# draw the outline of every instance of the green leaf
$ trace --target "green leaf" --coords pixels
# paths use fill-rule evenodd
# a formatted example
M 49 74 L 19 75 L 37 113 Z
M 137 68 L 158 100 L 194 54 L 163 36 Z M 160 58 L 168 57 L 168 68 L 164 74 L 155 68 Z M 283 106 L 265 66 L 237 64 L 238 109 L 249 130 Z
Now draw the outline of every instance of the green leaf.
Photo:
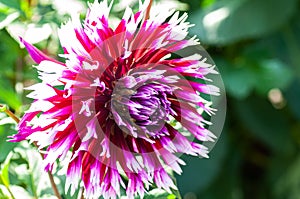
M 223 59 L 218 58 L 216 62 L 220 69 L 221 74 L 227 91 L 230 95 L 238 99 L 244 99 L 250 95 L 252 91 L 256 90 L 255 91 L 263 96 L 267 96 L 269 91 L 274 88 L 278 88 L 284 90 L 289 86 L 293 79 L 294 75 L 290 67 L 278 59 L 268 59 L 264 57 L 254 56 L 261 51 L 257 49 L 250 53 L 243 52 L 235 61 L 230 63 Z
M 255 85 L 255 81 L 256 75 L 252 70 L 247 64 L 248 62 L 245 58 L 241 58 L 237 59 L 239 61 L 231 62 L 230 62 L 222 58 L 217 58 L 215 61 L 220 70 L 220 73 L 224 82 L 226 90 L 230 95 L 238 99 L 243 99 L 249 96 L 250 94 L 253 90 Z
M 300 105 L 299 101 L 300 97 L 300 80 L 298 80 L 294 82 L 288 90 L 287 88 L 286 98 L 291 110 L 294 114 L 296 118 L 300 121 Z
M 159 189 L 154 189 L 150 191 L 144 196 L 144 199 L 154 199 L 152 198 L 159 199 L 176 199 L 176 196 L 174 194 L 170 194 L 163 190 Z
M 205 190 L 213 181 L 217 176 L 219 172 L 221 172 L 222 166 L 221 168 L 222 163 L 227 151 L 228 143 L 227 138 L 224 133 L 214 148 L 209 155 L 211 157 L 207 159 L 188 156 L 183 156 L 183 161 L 184 159 L 187 165 L 182 168 L 183 172 L 181 176 L 176 176 L 179 189 L 182 195 L 191 192 L 196 193 Z M 193 180 L 193 183 L 190 181 Z
M 3 31 L 0 31 L 0 36 L 1 40 L 0 45 L 0 53 L 1 67 L 3 71 L 0 75 L 0 103 L 4 103 L 6 104 L 13 109 L 18 110 L 22 104 L 21 101 L 14 88 L 14 84 L 13 84 L 16 77 L 16 71 L 14 70 L 16 61 L 17 61 L 19 54 L 19 47 L 17 43 L 9 36 L 7 32 Z
M 0 188 L 0 197 L 3 198 L 4 198 L 4 194 L 2 190 Z
M 227 91 L 233 96 L 239 99 L 242 99 L 247 97 L 253 89 L 253 88 L 255 84 L 255 76 L 249 68 L 245 67 L 242 67 L 238 68 L 234 68 L 230 69 L 227 73 L 224 74 L 223 78 L 225 85 Z
M 16 133 L 15 126 L 16 125 L 15 123 L 11 124 L 12 120 L 4 113 L 0 113 L 0 151 L 1 151 L 0 156 L 0 163 L 4 161 L 8 155 L 18 143 L 8 142 L 7 140 L 7 136 L 9 136 L 15 133 Z
M 217 1 L 215 0 L 203 0 L 201 3 L 201 7 L 207 7 L 212 5 Z
M 41 179 L 42 174 L 41 161 L 41 157 L 39 153 L 38 155 L 38 152 L 32 150 L 28 150 L 26 151 L 28 163 L 29 168 L 30 180 L 31 189 L 34 195 L 37 196 L 38 196 L 37 189 L 38 189 L 38 185 Z
M 300 192 L 299 188 L 300 180 L 300 156 L 299 156 L 295 158 L 294 157 L 294 162 L 288 166 L 283 174 L 276 182 L 274 187 L 272 191 L 274 195 L 273 198 L 277 198 L 294 199 L 299 198 Z
M 0 96 L 0 103 L 5 103 L 9 105 L 9 107 L 13 108 L 13 109 L 17 110 L 21 105 L 20 99 L 18 97 L 16 93 L 12 87 L 13 86 L 9 84 L 9 80 L 6 79 L 8 78 L 3 77 L 2 78 L 0 74 L 1 79 L 0 80 L 0 91 L 1 89 Z
M 226 44 L 235 42 L 242 39 L 251 38 L 255 38 L 270 33 L 285 24 L 295 12 L 297 9 L 298 0 L 288 0 L 284 1 L 280 0 L 225 0 L 221 1 L 218 1 L 211 7 L 192 13 L 191 20 L 189 20 L 197 26 L 191 30 L 191 33 L 198 35 L 202 41 L 208 44 Z
M 9 187 L 10 183 L 9 176 L 9 170 L 10 160 L 12 156 L 12 152 L 11 154 L 10 152 L 6 159 L 1 168 L 0 173 L 0 183 L 4 185 L 5 187 Z
M 194 197 L 201 199 L 243 199 L 243 194 L 241 189 L 242 185 L 241 180 L 241 174 L 240 170 L 241 158 L 240 150 L 237 150 L 236 146 L 229 146 L 230 148 L 227 154 L 226 159 L 220 166 L 222 170 L 213 182 L 209 184 L 208 188 L 203 191 L 195 192 L 190 193 L 184 196 L 188 196 L 191 194 L 192 198 L 196 198 Z M 195 181 L 197 180 L 195 177 Z
M 0 198 L 3 199 L 10 199 L 9 194 L 9 193 L 5 187 L 6 186 L 4 186 L 0 184 Z
M 32 197 L 23 187 L 15 185 L 11 185 L 10 188 L 11 191 L 16 199 L 22 198 L 23 199 L 32 199 Z
M 45 183 L 45 181 L 43 181 L 44 184 L 41 184 L 39 188 L 39 183 L 44 179 L 48 180 L 47 175 L 48 174 L 41 169 L 42 161 L 40 154 L 37 151 L 27 144 L 24 144 L 24 146 L 17 147 L 14 151 L 21 156 L 24 161 L 25 159 L 25 163 L 19 164 L 13 167 L 16 175 L 18 179 L 18 183 L 25 184 L 27 184 L 26 185 L 25 189 L 33 196 L 37 198 L 40 196 L 41 189 L 45 189 L 45 185 L 48 187 L 49 183 Z
M 38 150 L 24 141 L 21 146 L 16 147 L 14 150 L 17 158 L 19 156 L 18 160 L 18 164 L 12 165 L 12 174 L 15 178 L 15 184 L 27 185 L 23 186 L 28 193 L 36 198 L 40 198 L 48 196 L 53 195 L 53 191 L 48 177 L 48 173 L 43 170 L 42 165 L 42 160 L 41 155 L 36 151 Z M 60 182 L 58 182 L 57 186 L 60 186 Z M 56 177 L 55 179 L 56 183 L 57 181 Z
M 18 12 L 14 12 L 9 14 L 0 13 L 0 29 L 2 29 L 10 24 L 16 19 L 18 18 L 20 14 Z
M 256 85 L 256 90 L 260 93 L 265 94 L 270 90 L 274 88 L 285 89 L 291 82 L 293 78 L 293 74 L 290 68 L 285 64 L 281 61 L 276 59 L 271 59 L 267 60 L 262 60 L 260 63 L 259 71 L 256 72 L 257 76 L 257 81 L 255 81 Z
M 15 143 L 7 142 L 7 136 L 0 136 L 1 141 L 0 142 L 0 152 L 1 150 L 0 157 L 0 162 L 3 162 L 7 156 L 14 148 L 15 147 L 19 144 L 17 143 Z M 0 130 L 1 132 L 1 127 Z M 6 132 L 5 130 L 4 132 Z
M 257 97 L 241 101 L 236 101 L 235 104 L 236 111 L 235 113 L 237 117 L 240 121 L 251 134 L 264 143 L 274 152 L 281 154 L 288 154 L 292 152 L 293 148 L 291 136 L 288 132 L 289 126 L 287 118 L 284 116 L 282 111 L 274 109 L 271 104 L 266 101 L 267 100 L 262 100 Z
M 0 23 L 7 18 L 7 14 L 0 12 Z M 2 27 L 0 26 L 0 27 Z M 1 29 L 1 28 L 0 29 Z
M 20 0 L 0 0 L 0 4 L 1 3 L 5 5 L 10 8 L 13 8 L 17 10 L 21 10 L 20 5 L 21 1 L 20 3 Z

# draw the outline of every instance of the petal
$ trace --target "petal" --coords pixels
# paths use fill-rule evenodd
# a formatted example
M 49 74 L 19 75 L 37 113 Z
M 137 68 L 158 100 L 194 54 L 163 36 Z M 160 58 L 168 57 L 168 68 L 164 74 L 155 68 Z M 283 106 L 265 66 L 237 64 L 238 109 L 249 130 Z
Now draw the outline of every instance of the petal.
M 48 60 L 46 61 L 51 61 L 56 63 L 61 64 L 61 63 L 50 57 L 45 54 L 41 51 L 39 50 L 34 46 L 25 41 L 21 36 L 20 39 L 21 43 L 23 43 L 30 55 L 33 60 L 34 61 L 38 64 L 39 64 L 43 61 Z

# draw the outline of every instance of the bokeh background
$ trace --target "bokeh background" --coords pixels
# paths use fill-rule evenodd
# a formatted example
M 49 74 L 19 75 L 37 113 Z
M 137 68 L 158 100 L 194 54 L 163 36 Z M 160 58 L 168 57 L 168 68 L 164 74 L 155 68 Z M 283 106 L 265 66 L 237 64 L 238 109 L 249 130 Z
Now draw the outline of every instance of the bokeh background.
M 189 21 L 196 25 L 191 30 L 191 35 L 196 34 L 215 62 L 222 76 L 227 93 L 227 114 L 225 126 L 217 144 L 211 153 L 209 159 L 183 157 L 187 164 L 182 176 L 175 176 L 183 199 L 300 199 L 300 193 L 300 59 L 300 0 L 160 0 L 161 5 L 154 8 L 163 10 L 167 7 L 173 7 L 180 11 L 189 13 Z M 19 117 L 28 107 L 29 100 L 25 98 L 26 92 L 22 89 L 37 82 L 37 73 L 32 66 L 34 64 L 23 47 L 19 43 L 19 35 L 53 57 L 62 52 L 57 37 L 57 28 L 68 19 L 71 11 L 80 12 L 84 16 L 88 2 L 80 0 L 0 0 L 0 103 L 7 104 Z M 10 198 L 7 187 L 13 192 L 17 199 L 36 198 L 54 198 L 47 177 L 42 171 L 41 157 L 28 143 L 7 143 L 7 136 L 16 133 L 14 122 L 3 113 L 0 113 L 0 199 Z M 120 18 L 126 6 L 131 5 L 137 8 L 135 0 L 115 0 L 111 17 L 112 24 Z M 64 198 L 77 198 L 64 193 L 63 165 L 58 165 L 55 174 L 55 179 Z M 147 198 L 159 198 L 153 195 Z

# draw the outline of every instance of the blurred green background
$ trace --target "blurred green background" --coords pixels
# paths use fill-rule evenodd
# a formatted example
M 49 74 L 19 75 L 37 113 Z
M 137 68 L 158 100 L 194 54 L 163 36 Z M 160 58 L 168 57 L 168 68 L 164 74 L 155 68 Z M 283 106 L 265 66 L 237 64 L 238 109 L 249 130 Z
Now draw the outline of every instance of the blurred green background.
M 177 181 L 182 197 L 188 199 L 300 199 L 300 156 L 299 152 L 300 138 L 300 0 L 161 0 L 162 5 L 154 9 L 170 6 L 189 13 L 189 21 L 197 25 L 191 29 L 191 35 L 196 34 L 215 62 L 222 76 L 227 93 L 227 114 L 225 126 L 221 136 L 209 159 L 201 159 L 189 157 L 182 157 L 187 163 L 182 176 L 177 176 Z M 32 62 L 24 48 L 20 48 L 18 36 L 23 36 L 28 42 L 33 43 L 45 52 L 53 56 L 61 52 L 56 32 L 61 23 L 68 20 L 70 11 L 79 11 L 83 17 L 87 6 L 86 1 L 74 0 L 0 0 L 0 103 L 7 104 L 19 117 L 28 107 L 29 100 L 24 97 L 26 93 L 23 88 L 37 82 L 37 75 Z M 14 122 L 4 114 L 0 112 L 0 199 L 10 198 L 7 187 L 19 198 L 54 198 L 47 177 L 40 171 L 41 163 L 39 154 L 26 143 L 6 143 L 6 136 L 16 133 Z M 112 23 L 120 17 L 127 4 L 136 5 L 136 0 L 115 0 L 111 17 Z M 64 193 L 64 172 L 63 165 L 59 165 L 55 175 L 55 179 L 64 198 L 76 198 Z

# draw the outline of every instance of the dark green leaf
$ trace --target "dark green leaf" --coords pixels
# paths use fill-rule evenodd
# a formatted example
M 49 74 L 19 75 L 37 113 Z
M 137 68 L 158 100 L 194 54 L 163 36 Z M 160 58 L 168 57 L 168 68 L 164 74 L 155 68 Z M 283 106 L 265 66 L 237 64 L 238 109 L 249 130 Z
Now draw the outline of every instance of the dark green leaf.
M 257 75 L 257 81 L 255 81 L 256 90 L 260 93 L 266 94 L 267 92 L 273 88 L 285 89 L 291 82 L 293 78 L 293 76 L 292 72 L 288 66 L 279 60 L 274 59 L 272 60 L 264 60 L 260 62 L 260 67 L 256 73 Z
M 16 145 L 17 147 L 17 143 L 15 143 L 7 142 L 7 136 L 0 136 L 1 141 L 0 142 L 0 152 L 1 150 L 0 157 L 0 162 L 3 162 L 7 156 L 13 149 Z M 1 132 L 1 127 L 0 130 Z M 5 130 L 4 132 L 6 132 Z
M 226 135 L 222 135 L 215 147 L 209 155 L 211 157 L 208 159 L 185 156 L 183 158 L 187 164 L 187 165 L 183 167 L 183 173 L 181 176 L 177 176 L 177 183 L 180 188 L 180 192 L 184 195 L 189 192 L 197 193 L 206 189 L 213 181 L 221 170 L 221 165 L 227 149 L 227 144 Z M 193 183 L 190 183 L 192 179 Z
M 6 140 L 9 138 L 7 137 L 16 133 L 15 126 L 16 125 L 15 122 L 13 122 L 11 118 L 10 118 L 4 113 L 0 113 L 0 152 L 1 150 L 0 157 L 0 163 L 1 163 L 5 160 L 7 156 L 13 149 L 17 144 L 18 143 L 9 142 Z
M 273 197 L 279 198 L 282 199 L 296 199 L 299 197 L 300 193 L 299 187 L 300 183 L 300 157 L 297 157 L 286 169 L 282 176 L 277 180 L 273 190 Z
M 232 199 L 236 198 L 237 199 L 241 199 L 243 193 L 241 189 L 241 184 L 240 167 L 241 162 L 240 151 L 238 150 L 233 146 L 231 146 L 231 148 L 226 159 L 220 167 L 222 167 L 222 170 L 213 182 L 209 184 L 207 189 L 203 191 L 201 191 L 194 193 L 190 193 L 191 195 L 195 195 L 200 199 Z
M 234 68 L 230 70 L 226 73 L 223 73 L 223 78 L 225 85 L 227 91 L 233 96 L 239 99 L 241 99 L 247 97 L 253 89 L 253 88 L 255 84 L 255 75 L 249 68 L 243 67 L 239 67 L 241 68 Z
M 300 81 L 298 80 L 296 81 L 294 81 L 294 82 L 291 86 L 287 91 L 287 102 L 289 105 L 291 110 L 295 115 L 300 122 L 300 105 L 299 101 L 300 97 Z
M 288 0 L 284 1 L 280 0 L 226 0 L 222 1 L 218 1 L 212 6 L 194 13 L 191 17 L 191 21 L 196 24 L 196 28 L 192 29 L 192 33 L 197 34 L 203 42 L 210 44 L 228 44 L 243 39 L 257 37 L 272 32 L 284 24 L 295 13 L 298 1 L 296 0 Z
M 237 115 L 239 119 L 245 126 L 250 133 L 267 145 L 275 152 L 280 153 L 290 153 L 293 149 L 291 144 L 291 136 L 288 132 L 289 127 L 287 118 L 284 117 L 283 113 L 279 110 L 274 109 L 271 104 L 265 101 L 259 100 L 257 97 L 256 99 L 246 100 L 242 102 L 235 102 L 235 106 L 237 110 Z

